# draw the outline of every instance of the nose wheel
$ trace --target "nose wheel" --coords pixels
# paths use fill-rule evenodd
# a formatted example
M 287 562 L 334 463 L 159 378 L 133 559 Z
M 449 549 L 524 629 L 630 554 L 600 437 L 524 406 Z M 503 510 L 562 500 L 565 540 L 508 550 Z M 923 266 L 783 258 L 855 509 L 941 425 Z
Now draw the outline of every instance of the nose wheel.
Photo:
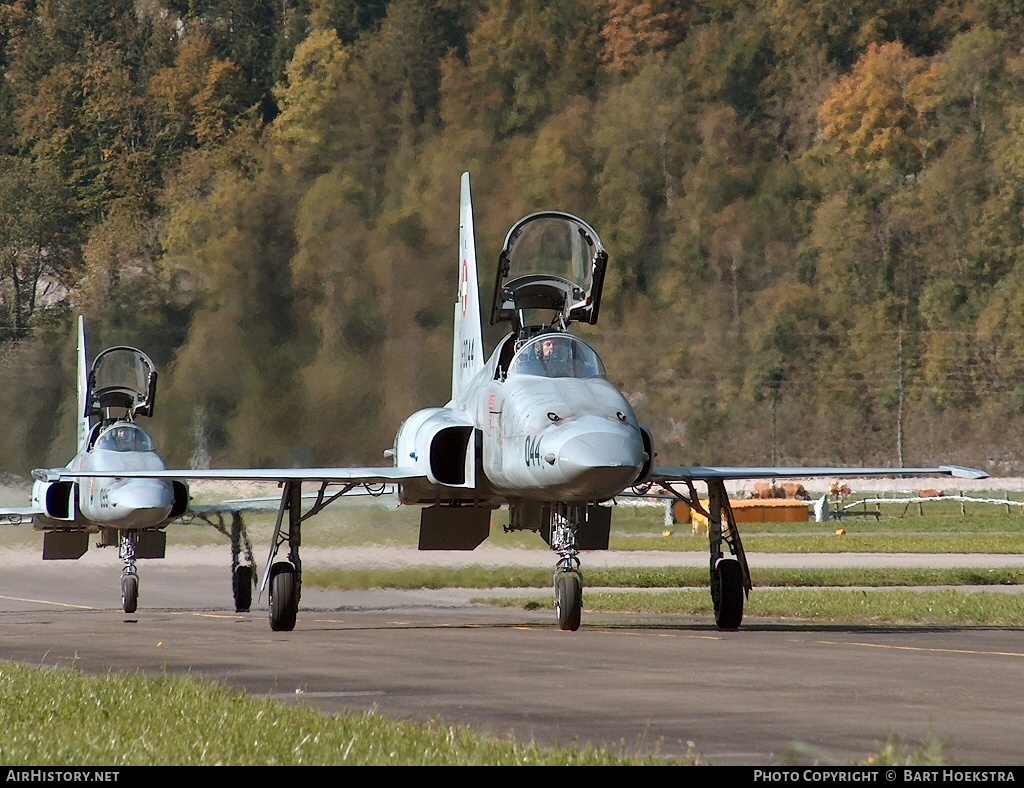
M 570 571 L 560 571 L 555 573 L 555 605 L 559 628 L 564 631 L 578 631 L 581 622 L 582 600 L 582 579 L 578 572 Z
M 122 605 L 124 613 L 129 614 L 136 612 L 138 603 L 139 579 L 134 570 L 130 571 L 126 568 L 121 577 L 121 589 Z

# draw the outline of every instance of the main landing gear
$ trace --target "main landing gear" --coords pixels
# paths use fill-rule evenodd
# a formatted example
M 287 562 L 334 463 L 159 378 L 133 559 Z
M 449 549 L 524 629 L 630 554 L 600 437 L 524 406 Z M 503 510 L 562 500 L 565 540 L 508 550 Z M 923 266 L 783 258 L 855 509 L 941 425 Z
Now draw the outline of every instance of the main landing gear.
M 295 627 L 301 591 L 301 560 L 299 556 L 299 548 L 301 541 L 300 524 L 303 518 L 301 510 L 301 482 L 285 482 L 271 546 L 267 569 L 264 575 L 264 588 L 269 580 L 269 620 L 272 631 L 291 631 Z M 286 540 L 289 545 L 288 561 L 274 561 L 279 548 Z M 282 536 L 283 521 L 286 511 L 288 515 L 287 532 Z M 314 512 L 319 510 L 314 506 Z
M 232 590 L 236 613 L 249 612 L 252 603 L 253 593 L 256 583 L 255 561 L 250 541 L 240 511 L 230 510 L 231 520 L 230 527 L 225 524 L 225 510 L 218 509 L 213 511 L 195 513 L 195 517 L 205 522 L 230 539 L 232 560 L 231 564 Z
M 384 481 L 377 483 L 364 481 L 348 483 L 327 497 L 326 492 L 327 482 L 322 482 L 314 502 L 306 512 L 302 512 L 301 480 L 284 482 L 279 509 L 260 593 L 269 586 L 269 620 L 272 631 L 292 631 L 296 624 L 301 592 L 301 560 L 299 554 L 301 539 L 301 523 L 320 512 L 327 506 L 357 487 L 364 487 L 367 493 L 374 496 L 386 493 L 388 486 Z M 275 560 L 279 550 L 287 541 L 288 547 L 288 557 L 284 560 Z M 285 513 L 288 521 L 285 527 Z
M 261 591 L 269 584 L 269 618 L 272 631 L 291 631 L 295 628 L 301 592 L 301 563 L 299 552 L 301 541 L 301 523 L 356 487 L 357 483 L 349 484 L 325 498 L 326 484 L 322 484 L 315 501 L 306 513 L 302 512 L 301 481 L 283 482 L 282 496 Z M 275 560 L 280 547 L 288 542 L 288 559 L 279 561 Z M 371 494 L 381 494 L 383 487 L 378 488 L 363 484 Z M 288 517 L 286 529 L 284 523 L 286 512 Z
M 748 567 L 736 523 L 723 480 L 708 480 L 708 506 L 706 511 L 701 505 L 692 484 L 688 482 L 690 492 L 689 505 L 707 518 L 709 523 L 710 569 L 710 587 L 716 624 L 720 630 L 735 630 L 739 628 L 743 617 L 745 599 L 752 588 Z M 729 547 L 729 555 L 723 551 L 723 545 Z M 682 498 L 675 490 L 667 489 Z

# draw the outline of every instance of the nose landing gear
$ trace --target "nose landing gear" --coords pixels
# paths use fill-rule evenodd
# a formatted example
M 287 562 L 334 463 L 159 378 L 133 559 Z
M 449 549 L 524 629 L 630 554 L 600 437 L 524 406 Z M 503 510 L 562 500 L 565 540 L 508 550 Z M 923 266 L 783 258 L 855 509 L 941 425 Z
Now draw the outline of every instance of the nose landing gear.
M 551 546 L 559 555 L 554 576 L 554 585 L 555 607 L 559 628 L 564 631 L 577 631 L 581 623 L 583 582 L 578 555 L 577 531 L 580 508 L 556 503 L 551 510 Z
M 119 536 L 119 557 L 125 564 L 121 576 L 121 588 L 122 606 L 124 613 L 129 614 L 136 612 L 138 603 L 139 581 L 135 563 L 136 559 L 136 551 L 137 533 L 130 531 L 120 531 Z

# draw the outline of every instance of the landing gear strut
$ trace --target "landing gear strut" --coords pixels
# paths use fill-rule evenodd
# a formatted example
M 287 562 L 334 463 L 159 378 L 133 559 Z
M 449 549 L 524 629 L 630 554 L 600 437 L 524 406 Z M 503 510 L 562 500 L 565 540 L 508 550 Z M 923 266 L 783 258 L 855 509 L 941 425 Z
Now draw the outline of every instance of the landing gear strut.
M 707 512 L 701 512 L 708 517 L 710 552 L 710 586 L 716 624 L 720 630 L 735 630 L 739 628 L 743 618 L 744 602 L 751 589 L 749 571 L 739 533 L 723 480 L 707 480 L 709 504 Z M 691 484 L 691 505 L 698 501 Z M 729 548 L 729 555 L 724 554 L 723 545 Z M 695 506 L 699 512 L 702 507 Z
M 301 541 L 300 524 L 303 519 L 301 509 L 301 482 L 286 482 L 284 486 L 264 582 L 270 582 L 269 618 L 272 631 L 291 631 L 295 627 L 301 590 L 301 561 L 299 555 L 299 548 Z M 274 562 L 278 549 L 286 540 L 289 545 L 289 560 Z M 282 526 L 285 512 L 289 513 L 287 533 L 282 537 Z
M 387 485 L 383 483 L 356 482 L 348 484 L 326 496 L 327 482 L 322 483 L 314 502 L 306 512 L 302 511 L 301 480 L 283 482 L 283 489 L 261 592 L 269 585 L 269 618 L 272 631 L 291 631 L 295 628 L 301 592 L 301 561 L 299 554 L 301 539 L 301 523 L 324 509 L 328 505 L 357 487 L 362 486 L 372 495 L 384 494 Z M 280 548 L 286 541 L 288 545 L 288 559 L 279 561 L 275 560 Z M 286 511 L 288 516 L 286 529 L 283 523 Z
M 579 518 L 585 509 L 564 504 L 552 504 L 550 519 L 550 545 L 559 555 L 554 577 L 555 606 L 559 628 L 564 631 L 577 631 L 581 622 L 583 582 L 578 555 L 577 533 L 579 526 Z
M 241 513 L 237 511 L 231 511 L 231 521 L 230 530 L 225 524 L 224 512 L 218 511 L 214 513 L 201 513 L 196 516 L 230 538 L 232 559 L 231 564 L 232 590 L 236 613 L 249 612 L 252 602 L 253 590 L 256 584 L 255 560 L 253 556 L 252 546 L 247 534 Z M 242 554 L 244 546 L 244 564 Z
M 136 551 L 137 533 L 133 531 L 120 531 L 118 544 L 119 550 L 119 557 L 125 564 L 121 576 L 121 588 L 122 606 L 124 613 L 129 614 L 136 612 L 138 603 L 139 579 L 136 568 Z

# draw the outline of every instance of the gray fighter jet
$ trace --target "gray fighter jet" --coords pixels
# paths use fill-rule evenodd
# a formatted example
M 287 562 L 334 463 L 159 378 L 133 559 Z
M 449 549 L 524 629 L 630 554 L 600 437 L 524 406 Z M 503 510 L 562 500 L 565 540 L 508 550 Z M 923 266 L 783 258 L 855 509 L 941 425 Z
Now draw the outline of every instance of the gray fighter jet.
M 600 357 L 589 344 L 569 331 L 573 323 L 597 323 L 608 255 L 596 231 L 581 218 L 550 210 L 525 216 L 510 229 L 497 263 L 490 323 L 508 323 L 509 331 L 486 359 L 484 354 L 470 178 L 462 174 L 458 296 L 455 304 L 452 394 L 448 404 L 416 411 L 399 427 L 394 445 L 384 453 L 394 464 L 387 467 L 137 471 L 121 475 L 133 478 L 187 478 L 279 481 L 283 488 L 263 588 L 269 583 L 270 625 L 276 631 L 295 627 L 301 589 L 300 524 L 343 495 L 395 486 L 401 504 L 422 506 L 419 540 L 421 550 L 473 550 L 489 535 L 493 510 L 509 506 L 509 530 L 536 531 L 556 554 L 553 583 L 555 612 L 561 630 L 579 629 L 584 589 L 580 551 L 608 548 L 613 499 L 623 494 L 659 492 L 683 499 L 709 519 L 711 593 L 716 623 L 722 629 L 738 629 L 752 582 L 724 482 L 731 479 L 937 475 L 984 478 L 986 473 L 956 466 L 928 468 L 656 467 L 654 439 L 621 392 L 608 380 Z M 49 483 L 78 482 L 94 474 L 70 468 L 39 473 Z M 303 483 L 317 486 L 316 500 L 303 511 Z M 707 485 L 707 507 L 702 506 L 696 484 Z M 287 542 L 287 560 L 275 558 Z
M 14 525 L 31 522 L 34 529 L 43 532 L 43 560 L 75 560 L 87 552 L 91 536 L 95 536 L 99 547 L 117 546 L 123 566 L 120 583 L 123 611 L 130 614 L 137 610 L 139 590 L 137 559 L 158 559 L 166 556 L 166 526 L 189 512 L 190 496 L 187 481 L 181 478 L 125 477 L 124 472 L 164 471 L 167 467 L 152 439 L 137 419 L 153 415 L 157 376 L 155 365 L 147 354 L 133 347 L 115 346 L 100 352 L 89 366 L 83 317 L 78 318 L 78 451 L 67 467 L 35 471 L 30 506 L 0 508 L 0 522 Z M 254 567 L 239 563 L 236 550 L 233 575 L 236 609 L 248 611 L 255 582 Z M 90 474 L 84 478 L 62 478 L 64 471 Z M 233 538 L 240 539 L 240 520 Z

